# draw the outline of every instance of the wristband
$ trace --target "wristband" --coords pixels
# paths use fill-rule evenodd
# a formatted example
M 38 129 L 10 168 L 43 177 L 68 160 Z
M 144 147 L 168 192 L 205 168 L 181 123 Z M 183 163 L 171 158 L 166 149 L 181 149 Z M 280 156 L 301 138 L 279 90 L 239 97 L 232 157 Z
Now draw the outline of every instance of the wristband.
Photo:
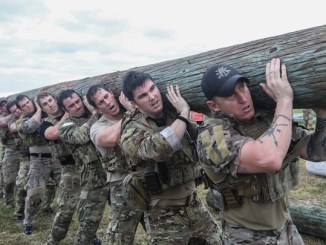
M 182 121 L 187 125 L 185 126 L 189 126 L 189 121 L 185 118 L 180 115 L 178 115 L 176 119 L 178 119 Z

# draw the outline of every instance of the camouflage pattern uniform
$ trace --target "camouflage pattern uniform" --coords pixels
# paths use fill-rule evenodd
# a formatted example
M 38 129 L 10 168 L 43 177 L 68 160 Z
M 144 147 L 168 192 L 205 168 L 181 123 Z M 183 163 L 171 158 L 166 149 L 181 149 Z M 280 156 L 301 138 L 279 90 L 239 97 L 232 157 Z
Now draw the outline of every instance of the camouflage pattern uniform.
M 89 131 L 94 122 L 98 119 L 98 115 L 92 115 L 88 112 L 84 117 L 78 118 L 69 117 L 59 125 L 59 129 L 60 137 L 72 154 L 75 161 L 81 168 L 81 192 L 79 197 L 79 201 L 77 209 L 80 224 L 74 242 L 76 244 L 91 244 L 101 221 L 108 196 L 108 190 L 105 186 L 106 182 L 106 175 L 99 158 L 98 153 L 90 138 Z
M 105 148 L 95 144 L 96 148 L 98 149 L 102 156 L 101 158 L 103 166 L 107 173 L 107 181 L 109 182 L 110 192 L 110 202 L 111 206 L 109 220 L 108 231 L 107 229 L 108 244 L 128 244 L 132 245 L 134 243 L 134 239 L 138 224 L 143 219 L 143 211 L 129 206 L 122 196 L 121 189 L 122 180 L 124 179 L 128 172 L 128 166 L 119 146 L 109 148 Z M 118 121 L 111 120 L 103 116 L 91 127 L 90 133 L 92 141 L 95 142 L 96 135 L 101 129 L 114 124 Z
M 18 173 L 19 167 L 19 158 L 18 160 L 19 152 L 18 147 L 15 141 L 14 135 L 10 132 L 8 127 L 1 127 L 1 133 L 2 143 L 4 146 L 4 156 L 2 160 L 2 164 L 1 169 L 2 167 L 3 185 L 3 194 L 4 202 L 7 207 L 13 207 L 14 205 L 15 180 Z
M 52 157 L 51 150 L 47 143 L 38 133 L 39 125 L 31 116 L 23 115 L 16 121 L 17 128 L 20 136 L 25 144 L 29 145 L 30 165 L 27 182 L 25 188 L 27 192 L 27 196 L 25 202 L 25 212 L 24 225 L 29 226 L 33 225 L 37 213 L 41 207 L 41 203 L 45 200 L 45 196 L 50 196 L 52 201 L 55 194 L 53 190 L 54 185 L 52 184 L 52 188 L 51 192 L 47 192 L 49 180 L 52 178 L 55 182 L 57 186 L 59 184 L 61 167 L 60 161 L 56 158 Z
M 131 112 L 127 112 L 123 120 L 120 142 L 121 147 L 126 156 L 127 161 L 131 168 L 142 172 L 142 179 L 150 199 L 149 205 L 144 212 L 144 216 L 148 238 L 150 244 L 187 244 L 191 237 L 196 237 L 206 241 L 209 244 L 222 244 L 220 230 L 215 220 L 197 196 L 195 182 L 196 175 L 195 171 L 196 159 L 196 154 L 190 138 L 187 132 L 181 141 L 177 140 L 178 147 L 172 145 L 171 138 L 175 136 L 169 126 L 175 120 L 176 116 L 168 112 L 165 113 L 167 119 L 155 121 L 141 113 L 137 109 Z
M 311 130 L 313 129 L 313 110 L 311 109 L 303 109 L 303 113 L 304 125 L 305 127 Z
M 14 138 L 15 143 L 18 148 L 19 152 L 18 151 L 17 156 L 19 160 L 19 169 L 16 177 L 15 184 L 15 208 L 14 215 L 17 219 L 17 221 L 22 221 L 24 216 L 25 202 L 25 200 L 27 193 L 24 187 L 26 185 L 27 177 L 29 170 L 30 163 L 29 158 L 29 152 L 28 147 L 24 142 L 19 136 L 17 132 L 11 132 Z M 12 118 L 8 123 L 8 127 L 13 124 L 16 124 L 17 118 Z
M 292 222 L 288 208 L 289 206 L 288 193 L 298 182 L 298 157 L 294 152 L 294 147 L 298 147 L 303 141 L 308 132 L 295 124 L 293 128 L 292 141 L 290 148 L 280 171 L 273 173 L 249 174 L 241 174 L 237 173 L 237 168 L 239 164 L 239 153 L 243 145 L 247 142 L 257 138 L 267 131 L 264 137 L 273 137 L 274 129 L 272 125 L 273 115 L 267 112 L 260 112 L 255 115 L 254 122 L 250 125 L 240 125 L 237 121 L 232 118 L 222 115 L 218 118 L 213 118 L 206 120 L 204 124 L 199 130 L 199 135 L 197 139 L 197 150 L 200 160 L 203 164 L 203 168 L 214 184 L 211 187 L 222 193 L 224 206 L 221 211 L 225 233 L 229 238 L 229 244 L 303 244 L 301 237 Z
M 67 233 L 74 214 L 78 203 L 80 192 L 80 172 L 79 168 L 76 164 L 71 154 L 68 150 L 63 144 L 60 140 L 54 140 L 48 141 L 50 148 L 51 146 L 52 155 L 59 159 L 62 166 L 61 169 L 61 176 L 57 200 L 58 204 L 58 209 L 54 218 L 52 228 L 47 240 L 46 244 L 50 245 L 54 245 L 59 244 L 61 240 L 65 238 Z M 56 118 L 45 118 L 40 127 L 40 134 L 44 137 L 45 132 L 49 127 L 53 126 L 60 121 L 62 116 Z
M 2 168 L 2 162 L 4 154 L 4 147 L 2 143 L 2 139 L 1 138 L 0 140 L 0 198 L 3 197 L 3 183 Z M 1 137 L 1 136 L 0 134 L 0 139 Z

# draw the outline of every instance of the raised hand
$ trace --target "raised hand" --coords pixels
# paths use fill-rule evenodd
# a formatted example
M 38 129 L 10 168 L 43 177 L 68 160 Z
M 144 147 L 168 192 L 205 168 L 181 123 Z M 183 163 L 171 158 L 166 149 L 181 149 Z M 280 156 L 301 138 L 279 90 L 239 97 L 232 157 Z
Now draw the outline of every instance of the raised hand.
M 168 93 L 166 95 L 168 99 L 175 108 L 176 109 L 178 113 L 182 114 L 184 113 L 188 115 L 190 110 L 190 108 L 188 104 L 184 98 L 181 95 L 179 87 L 176 85 L 174 89 L 173 85 L 168 85 L 167 88 Z
M 293 91 L 291 86 L 288 80 L 287 75 L 286 68 L 285 64 L 279 64 L 281 63 L 279 58 L 274 58 L 269 62 L 267 63 L 266 68 L 266 84 L 261 83 L 260 85 L 263 89 L 274 101 L 279 102 L 283 100 L 293 100 Z
M 126 110 L 131 110 L 135 108 L 132 102 L 129 101 L 127 97 L 126 97 L 122 91 L 121 92 L 119 96 L 119 100 L 120 102 Z

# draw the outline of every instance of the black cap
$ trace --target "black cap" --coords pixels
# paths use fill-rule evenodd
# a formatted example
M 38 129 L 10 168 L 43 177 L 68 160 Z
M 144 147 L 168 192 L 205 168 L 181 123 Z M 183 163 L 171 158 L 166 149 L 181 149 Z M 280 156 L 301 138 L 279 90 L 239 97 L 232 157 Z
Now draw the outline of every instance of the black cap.
M 203 77 L 201 84 L 202 90 L 206 97 L 210 99 L 215 96 L 222 97 L 226 97 L 230 96 L 234 93 L 234 89 L 236 84 L 239 79 L 244 79 L 247 83 L 249 80 L 241 75 L 237 70 L 228 65 L 222 64 L 218 64 L 208 68 Z

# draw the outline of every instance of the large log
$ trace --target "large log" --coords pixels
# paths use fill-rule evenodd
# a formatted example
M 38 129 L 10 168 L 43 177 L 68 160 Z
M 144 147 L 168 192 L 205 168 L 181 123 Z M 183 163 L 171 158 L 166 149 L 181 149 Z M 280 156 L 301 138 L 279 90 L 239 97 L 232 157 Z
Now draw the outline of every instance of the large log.
M 290 210 L 291 216 L 293 221 L 300 233 L 309 234 L 307 235 L 318 237 L 324 239 L 326 239 L 326 209 L 321 207 L 310 205 L 296 204 L 292 203 L 290 206 Z
M 268 61 L 275 57 L 280 57 L 287 66 L 288 76 L 294 89 L 295 98 L 294 99 L 294 108 L 305 108 L 326 107 L 326 102 L 325 98 L 326 82 L 326 25 L 307 29 L 227 47 L 214 50 L 182 58 L 130 69 L 129 70 L 136 70 L 147 72 L 151 74 L 158 85 L 165 93 L 167 84 L 178 84 L 181 89 L 184 96 L 194 110 L 205 112 L 207 108 L 205 104 L 206 100 L 201 90 L 200 84 L 202 76 L 206 69 L 210 66 L 217 63 L 225 63 L 231 65 L 236 68 L 251 81 L 250 86 L 256 106 L 263 108 L 274 108 L 274 102 L 260 90 L 258 84 L 265 80 L 265 66 Z M 73 88 L 84 94 L 87 92 L 88 87 L 94 84 L 108 84 L 115 94 L 118 94 L 121 89 L 121 79 L 128 70 L 125 70 L 87 78 L 72 81 L 64 82 L 23 92 L 33 98 L 38 91 L 44 90 L 55 93 L 60 90 L 68 88 Z

